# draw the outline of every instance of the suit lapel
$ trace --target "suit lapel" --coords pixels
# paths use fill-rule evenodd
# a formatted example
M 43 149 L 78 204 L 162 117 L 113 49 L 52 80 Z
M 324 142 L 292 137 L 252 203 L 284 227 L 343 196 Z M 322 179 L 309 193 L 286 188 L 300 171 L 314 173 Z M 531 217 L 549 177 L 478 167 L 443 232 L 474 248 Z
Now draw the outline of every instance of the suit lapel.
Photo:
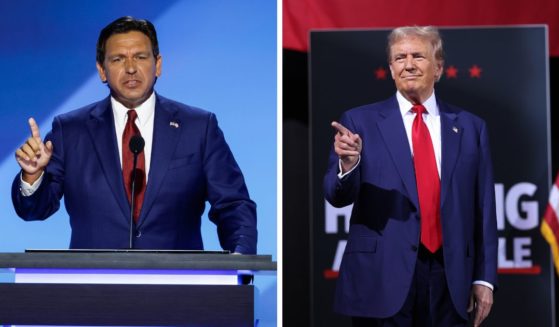
M 161 98 L 157 96 L 155 111 L 152 150 L 149 176 L 144 200 L 139 219 L 138 225 L 141 226 L 144 222 L 155 200 L 164 179 L 174 152 L 177 145 L 178 139 L 182 126 L 181 122 L 177 119 L 177 111 L 161 104 Z
M 393 97 L 379 114 L 386 118 L 378 122 L 377 124 L 389 152 L 403 182 L 410 198 L 414 204 L 418 207 L 418 200 L 414 168 L 410 148 L 401 114 L 400 113 L 396 97 Z
M 449 184 L 456 165 L 457 158 L 460 151 L 460 141 L 463 131 L 457 120 L 457 117 L 456 113 L 450 111 L 448 107 L 443 103 L 439 103 L 441 126 L 441 207 L 448 193 Z
M 99 160 L 108 183 L 122 211 L 124 219 L 128 219 L 129 215 L 130 207 L 125 193 L 121 167 L 116 139 L 113 114 L 111 108 L 109 96 L 106 99 L 100 102 L 92 111 L 89 119 L 86 124 L 96 151 Z

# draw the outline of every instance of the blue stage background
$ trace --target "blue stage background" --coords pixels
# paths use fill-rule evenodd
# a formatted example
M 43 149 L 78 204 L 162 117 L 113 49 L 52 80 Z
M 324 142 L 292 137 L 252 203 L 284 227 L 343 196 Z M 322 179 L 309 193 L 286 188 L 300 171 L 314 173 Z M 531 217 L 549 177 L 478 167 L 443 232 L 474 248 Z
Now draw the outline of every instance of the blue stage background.
M 143 1 L 135 0 L 57 1 L 0 1 L 0 57 L 2 76 L 0 83 L 0 179 L 0 252 L 20 252 L 27 248 L 68 248 L 70 232 L 67 214 L 63 206 L 60 211 L 45 222 L 23 222 L 16 215 L 11 203 L 10 188 L 13 178 L 19 169 L 14 158 L 14 152 L 29 135 L 27 117 L 36 117 L 43 137 L 50 130 L 52 119 L 55 115 L 78 108 L 107 96 L 109 90 L 100 82 L 95 69 L 95 46 L 99 31 L 107 24 L 118 17 L 126 15 L 149 19 L 157 28 L 163 62 L 162 76 L 157 80 L 156 91 L 166 97 L 214 112 L 244 174 L 251 196 L 258 205 L 259 254 L 272 254 L 276 261 L 276 167 L 277 163 L 276 150 L 276 1 L 225 0 Z M 276 326 L 276 276 L 257 276 L 255 282 L 257 288 L 255 317 L 259 320 L 259 326 Z M 220 249 L 214 225 L 205 217 L 203 221 L 203 236 L 206 249 Z

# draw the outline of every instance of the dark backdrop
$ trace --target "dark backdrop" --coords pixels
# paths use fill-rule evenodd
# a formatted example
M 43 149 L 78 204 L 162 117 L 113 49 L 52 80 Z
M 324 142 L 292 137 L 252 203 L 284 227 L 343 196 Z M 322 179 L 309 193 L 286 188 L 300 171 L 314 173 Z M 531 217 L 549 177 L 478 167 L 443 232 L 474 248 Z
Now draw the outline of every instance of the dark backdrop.
M 310 269 L 312 262 L 312 258 L 310 254 L 310 206 L 309 185 L 310 181 L 309 164 L 309 118 L 308 77 L 308 57 L 306 52 L 302 52 L 284 49 L 283 54 L 283 231 L 283 320 L 284 326 L 311 326 L 310 307 Z M 557 112 L 559 104 L 559 96 L 555 91 L 559 86 L 559 57 L 550 57 L 551 126 L 552 170 L 554 174 L 559 170 L 559 150 L 554 141 L 559 135 L 559 116 Z M 559 305 L 556 299 L 556 312 L 559 312 Z M 558 284 L 556 279 L 556 289 Z

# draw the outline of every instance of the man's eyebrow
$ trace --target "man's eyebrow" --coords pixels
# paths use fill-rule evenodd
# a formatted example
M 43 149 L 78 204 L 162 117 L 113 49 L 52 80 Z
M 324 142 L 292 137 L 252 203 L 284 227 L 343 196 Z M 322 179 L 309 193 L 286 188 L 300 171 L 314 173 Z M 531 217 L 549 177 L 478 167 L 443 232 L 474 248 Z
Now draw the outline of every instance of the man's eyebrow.
M 126 56 L 126 53 L 122 51 L 116 51 L 112 53 L 107 53 L 107 56 L 112 56 L 110 57 L 119 56 Z M 136 51 L 132 51 L 131 54 L 133 55 L 144 54 L 148 54 L 153 53 L 149 50 L 140 50 Z

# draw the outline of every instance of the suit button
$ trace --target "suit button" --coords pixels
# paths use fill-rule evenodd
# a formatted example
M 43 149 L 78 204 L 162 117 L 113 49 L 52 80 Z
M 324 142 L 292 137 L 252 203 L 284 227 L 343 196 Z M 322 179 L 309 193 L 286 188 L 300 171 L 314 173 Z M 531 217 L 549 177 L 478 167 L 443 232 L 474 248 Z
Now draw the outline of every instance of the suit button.
M 134 235 L 138 238 L 142 237 L 141 236 L 141 232 L 139 229 L 137 232 L 136 230 L 136 235 Z
M 416 245 L 412 245 L 411 248 L 411 249 L 413 252 L 417 252 L 418 248 Z

